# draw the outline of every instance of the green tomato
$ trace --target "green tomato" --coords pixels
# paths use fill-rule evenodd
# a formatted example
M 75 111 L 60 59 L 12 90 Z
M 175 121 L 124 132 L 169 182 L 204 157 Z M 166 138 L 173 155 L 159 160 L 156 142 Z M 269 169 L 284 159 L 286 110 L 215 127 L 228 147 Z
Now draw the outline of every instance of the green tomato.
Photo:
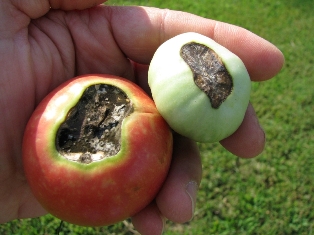
M 193 140 L 201 142 L 214 142 L 222 140 L 235 132 L 242 122 L 249 102 L 251 86 L 250 78 L 244 64 L 239 57 L 211 39 L 205 36 L 195 33 L 189 32 L 174 37 L 162 44 L 156 51 L 150 64 L 148 75 L 148 80 L 155 103 L 158 110 L 174 131 Z

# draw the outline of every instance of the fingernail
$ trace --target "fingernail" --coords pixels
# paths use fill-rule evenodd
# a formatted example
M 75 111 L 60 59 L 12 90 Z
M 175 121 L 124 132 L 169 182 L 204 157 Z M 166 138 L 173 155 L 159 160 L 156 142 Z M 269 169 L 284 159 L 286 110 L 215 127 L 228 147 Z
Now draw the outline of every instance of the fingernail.
M 194 181 L 190 181 L 186 186 L 186 192 L 189 196 L 191 200 L 192 214 L 192 215 L 190 220 L 192 220 L 194 215 L 196 202 L 196 198 L 198 189 L 198 184 Z
M 161 235 L 162 235 L 165 229 L 166 222 L 166 218 L 165 217 L 161 215 L 162 223 L 163 223 L 163 227 L 161 233 Z

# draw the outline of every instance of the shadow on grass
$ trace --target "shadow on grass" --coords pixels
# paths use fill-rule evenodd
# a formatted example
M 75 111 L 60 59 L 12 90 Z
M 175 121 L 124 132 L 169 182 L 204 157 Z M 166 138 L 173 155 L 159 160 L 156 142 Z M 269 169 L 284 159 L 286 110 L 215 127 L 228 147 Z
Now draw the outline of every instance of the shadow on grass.
M 314 5 L 314 1 L 312 0 L 301 0 L 303 1 L 297 0 L 290 0 L 284 3 L 292 7 L 297 8 L 303 11 L 304 12 L 308 13 L 313 14 Z

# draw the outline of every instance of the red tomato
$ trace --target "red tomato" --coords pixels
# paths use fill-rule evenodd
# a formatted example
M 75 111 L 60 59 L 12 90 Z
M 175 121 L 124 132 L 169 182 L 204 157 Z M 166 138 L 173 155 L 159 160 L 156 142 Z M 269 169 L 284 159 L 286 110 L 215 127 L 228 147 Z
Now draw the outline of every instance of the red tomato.
M 86 75 L 67 81 L 48 95 L 38 106 L 31 117 L 26 128 L 23 143 L 23 160 L 26 177 L 34 195 L 44 208 L 53 215 L 65 221 L 82 226 L 100 226 L 112 224 L 123 220 L 137 213 L 151 202 L 157 194 L 165 179 L 170 165 L 172 153 L 172 134 L 170 128 L 158 112 L 152 100 L 136 85 L 125 79 L 109 75 Z M 78 102 L 86 88 L 96 84 L 106 84 L 118 88 L 124 92 L 132 105 L 132 111 L 122 120 L 120 137 L 121 145 L 120 150 L 114 155 L 86 163 L 64 157 L 64 152 L 60 151 L 57 138 L 58 130 L 73 108 Z

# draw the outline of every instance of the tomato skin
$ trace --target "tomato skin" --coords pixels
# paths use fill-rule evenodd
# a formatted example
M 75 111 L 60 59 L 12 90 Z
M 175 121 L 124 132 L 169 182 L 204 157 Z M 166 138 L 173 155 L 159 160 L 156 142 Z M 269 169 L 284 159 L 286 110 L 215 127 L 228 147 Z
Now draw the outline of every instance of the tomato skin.
M 158 112 L 153 102 L 139 87 L 127 80 L 109 75 L 87 75 L 70 80 L 49 94 L 39 105 L 34 112 L 26 128 L 23 143 L 23 160 L 26 177 L 34 195 L 41 204 L 48 212 L 61 219 L 74 224 L 85 226 L 101 226 L 113 224 L 123 220 L 137 213 L 151 202 L 157 194 L 165 179 L 170 165 L 172 153 L 172 136 L 170 128 Z M 122 126 L 121 149 L 117 155 L 89 164 L 83 164 L 65 159 L 57 151 L 55 145 L 56 130 L 65 117 L 69 109 L 74 106 L 83 90 L 90 85 L 101 83 L 116 85 L 127 94 L 133 104 L 134 112 L 124 119 Z

